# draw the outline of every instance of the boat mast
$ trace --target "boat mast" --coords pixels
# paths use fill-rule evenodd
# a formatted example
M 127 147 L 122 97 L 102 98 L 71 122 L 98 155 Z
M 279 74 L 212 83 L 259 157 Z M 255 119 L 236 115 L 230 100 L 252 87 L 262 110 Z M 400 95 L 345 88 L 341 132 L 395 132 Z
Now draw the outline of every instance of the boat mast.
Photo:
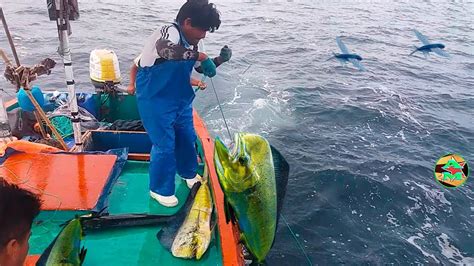
M 60 43 L 59 52 L 63 60 L 65 72 L 67 89 L 68 89 L 68 101 L 73 129 L 76 149 L 78 151 L 82 151 L 82 143 L 80 119 L 78 109 L 77 99 L 75 89 L 75 84 L 73 72 L 71 52 L 69 46 L 69 38 L 68 40 L 69 30 L 70 7 L 68 4 L 69 0 L 53 0 L 48 2 L 48 8 L 50 8 L 50 4 L 54 3 L 57 13 L 56 19 Z

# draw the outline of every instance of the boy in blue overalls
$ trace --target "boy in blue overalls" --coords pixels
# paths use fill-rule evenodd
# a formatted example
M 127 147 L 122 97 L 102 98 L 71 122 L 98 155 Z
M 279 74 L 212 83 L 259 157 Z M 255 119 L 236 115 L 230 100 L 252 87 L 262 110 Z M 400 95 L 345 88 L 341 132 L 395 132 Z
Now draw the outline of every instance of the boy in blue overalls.
M 229 60 L 231 56 L 231 51 L 226 45 L 221 51 L 220 55 L 212 60 L 205 54 L 198 51 L 197 45 L 201 39 L 205 38 L 207 31 L 213 32 L 219 28 L 221 22 L 219 13 L 214 5 L 201 0 L 188 0 L 179 11 L 175 23 L 163 27 L 152 34 L 146 42 L 139 59 L 135 86 L 136 90 L 138 108 L 144 126 L 152 142 L 151 159 L 149 172 L 150 178 L 150 196 L 166 207 L 172 207 L 178 205 L 178 200 L 175 195 L 175 176 L 176 172 L 186 180 L 188 187 L 192 187 L 199 179 L 197 172 L 197 156 L 195 147 L 196 135 L 193 124 L 192 103 L 195 95 L 191 85 L 191 73 L 194 66 L 198 72 L 210 77 L 215 76 L 217 66 Z

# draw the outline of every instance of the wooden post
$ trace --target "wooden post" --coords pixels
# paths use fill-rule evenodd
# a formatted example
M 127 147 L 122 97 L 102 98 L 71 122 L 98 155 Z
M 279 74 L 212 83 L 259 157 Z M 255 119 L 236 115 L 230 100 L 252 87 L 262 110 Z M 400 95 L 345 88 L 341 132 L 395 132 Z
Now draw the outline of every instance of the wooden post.
M 0 14 L 5 32 L 7 36 L 10 46 L 12 50 L 13 55 L 15 59 L 17 66 L 18 67 L 20 66 L 20 62 L 14 45 L 12 37 L 11 37 L 5 17 L 4 18 L 3 8 L 0 7 Z

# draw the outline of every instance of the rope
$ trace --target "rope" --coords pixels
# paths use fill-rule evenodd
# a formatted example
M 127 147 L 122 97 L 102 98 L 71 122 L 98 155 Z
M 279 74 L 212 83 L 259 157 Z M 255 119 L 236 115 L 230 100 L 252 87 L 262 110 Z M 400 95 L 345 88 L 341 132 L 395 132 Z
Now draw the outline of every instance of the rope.
M 300 250 L 301 250 L 305 257 L 308 263 L 308 265 L 313 265 L 309 257 L 301 244 L 297 238 L 296 234 L 294 233 L 286 219 L 283 215 L 282 213 L 281 215 L 280 215 L 282 219 L 285 223 L 291 234 L 295 240 Z

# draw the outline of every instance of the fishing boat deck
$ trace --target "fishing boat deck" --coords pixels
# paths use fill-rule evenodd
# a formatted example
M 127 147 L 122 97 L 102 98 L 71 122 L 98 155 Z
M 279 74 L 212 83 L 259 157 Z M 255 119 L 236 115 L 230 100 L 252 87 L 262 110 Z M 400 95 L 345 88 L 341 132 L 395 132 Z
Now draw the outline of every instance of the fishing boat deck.
M 101 265 L 105 263 L 109 265 L 222 265 L 222 253 L 217 235 L 219 230 L 214 230 L 210 246 L 206 253 L 199 261 L 176 258 L 160 244 L 156 236 L 161 226 L 142 226 L 140 227 L 100 230 L 91 232 L 85 235 L 82 244 L 88 250 L 84 265 Z M 142 213 L 168 215 L 173 215 L 182 207 L 190 191 L 180 177 L 176 176 L 177 193 L 180 203 L 177 207 L 167 208 L 160 205 L 150 198 L 148 192 L 148 162 L 127 161 L 109 197 L 109 209 L 110 215 L 133 213 Z M 41 254 L 59 232 L 63 223 L 72 218 L 77 214 L 83 214 L 87 212 L 63 211 L 42 211 L 32 228 L 32 235 L 30 241 L 30 255 Z
M 214 171 L 210 171 L 211 190 L 215 207 L 214 214 L 217 224 L 212 234 L 212 239 L 208 250 L 200 260 L 186 260 L 173 257 L 171 253 L 162 246 L 156 236 L 160 229 L 159 226 L 144 226 L 131 228 L 111 229 L 103 231 L 88 232 L 81 243 L 88 249 L 84 265 L 101 265 L 105 263 L 112 265 L 174 265 L 238 265 L 243 264 L 242 253 L 238 240 L 238 233 L 232 224 L 226 224 L 223 209 L 223 196 Z M 174 208 L 166 208 L 151 200 L 148 189 L 149 183 L 148 169 L 149 151 L 151 144 L 145 133 L 141 132 L 96 130 L 92 130 L 83 135 L 86 150 L 93 152 L 128 147 L 128 159 L 123 167 L 117 180 L 112 183 L 107 205 L 110 215 L 117 215 L 131 213 L 144 213 L 151 214 L 172 215 L 179 211 L 189 193 L 189 189 L 179 176 L 176 177 L 176 189 L 180 204 Z M 56 210 L 42 210 L 33 224 L 29 255 L 25 265 L 34 265 L 39 256 L 58 234 L 64 223 L 78 215 L 90 214 L 90 210 Z M 113 96 L 94 94 L 91 101 L 84 104 L 92 113 L 96 113 L 99 121 L 112 122 L 120 119 L 129 120 L 139 119 L 135 97 L 128 95 L 117 95 Z M 194 111 L 194 125 L 198 135 L 197 148 L 200 162 L 199 173 L 203 171 L 204 163 L 213 170 L 213 143 L 204 123 L 198 114 Z M 6 105 L 8 111 L 18 108 L 18 104 L 14 101 Z M 53 195 L 43 195 L 52 201 L 57 198 Z M 64 164 L 62 168 L 67 168 L 71 164 Z

